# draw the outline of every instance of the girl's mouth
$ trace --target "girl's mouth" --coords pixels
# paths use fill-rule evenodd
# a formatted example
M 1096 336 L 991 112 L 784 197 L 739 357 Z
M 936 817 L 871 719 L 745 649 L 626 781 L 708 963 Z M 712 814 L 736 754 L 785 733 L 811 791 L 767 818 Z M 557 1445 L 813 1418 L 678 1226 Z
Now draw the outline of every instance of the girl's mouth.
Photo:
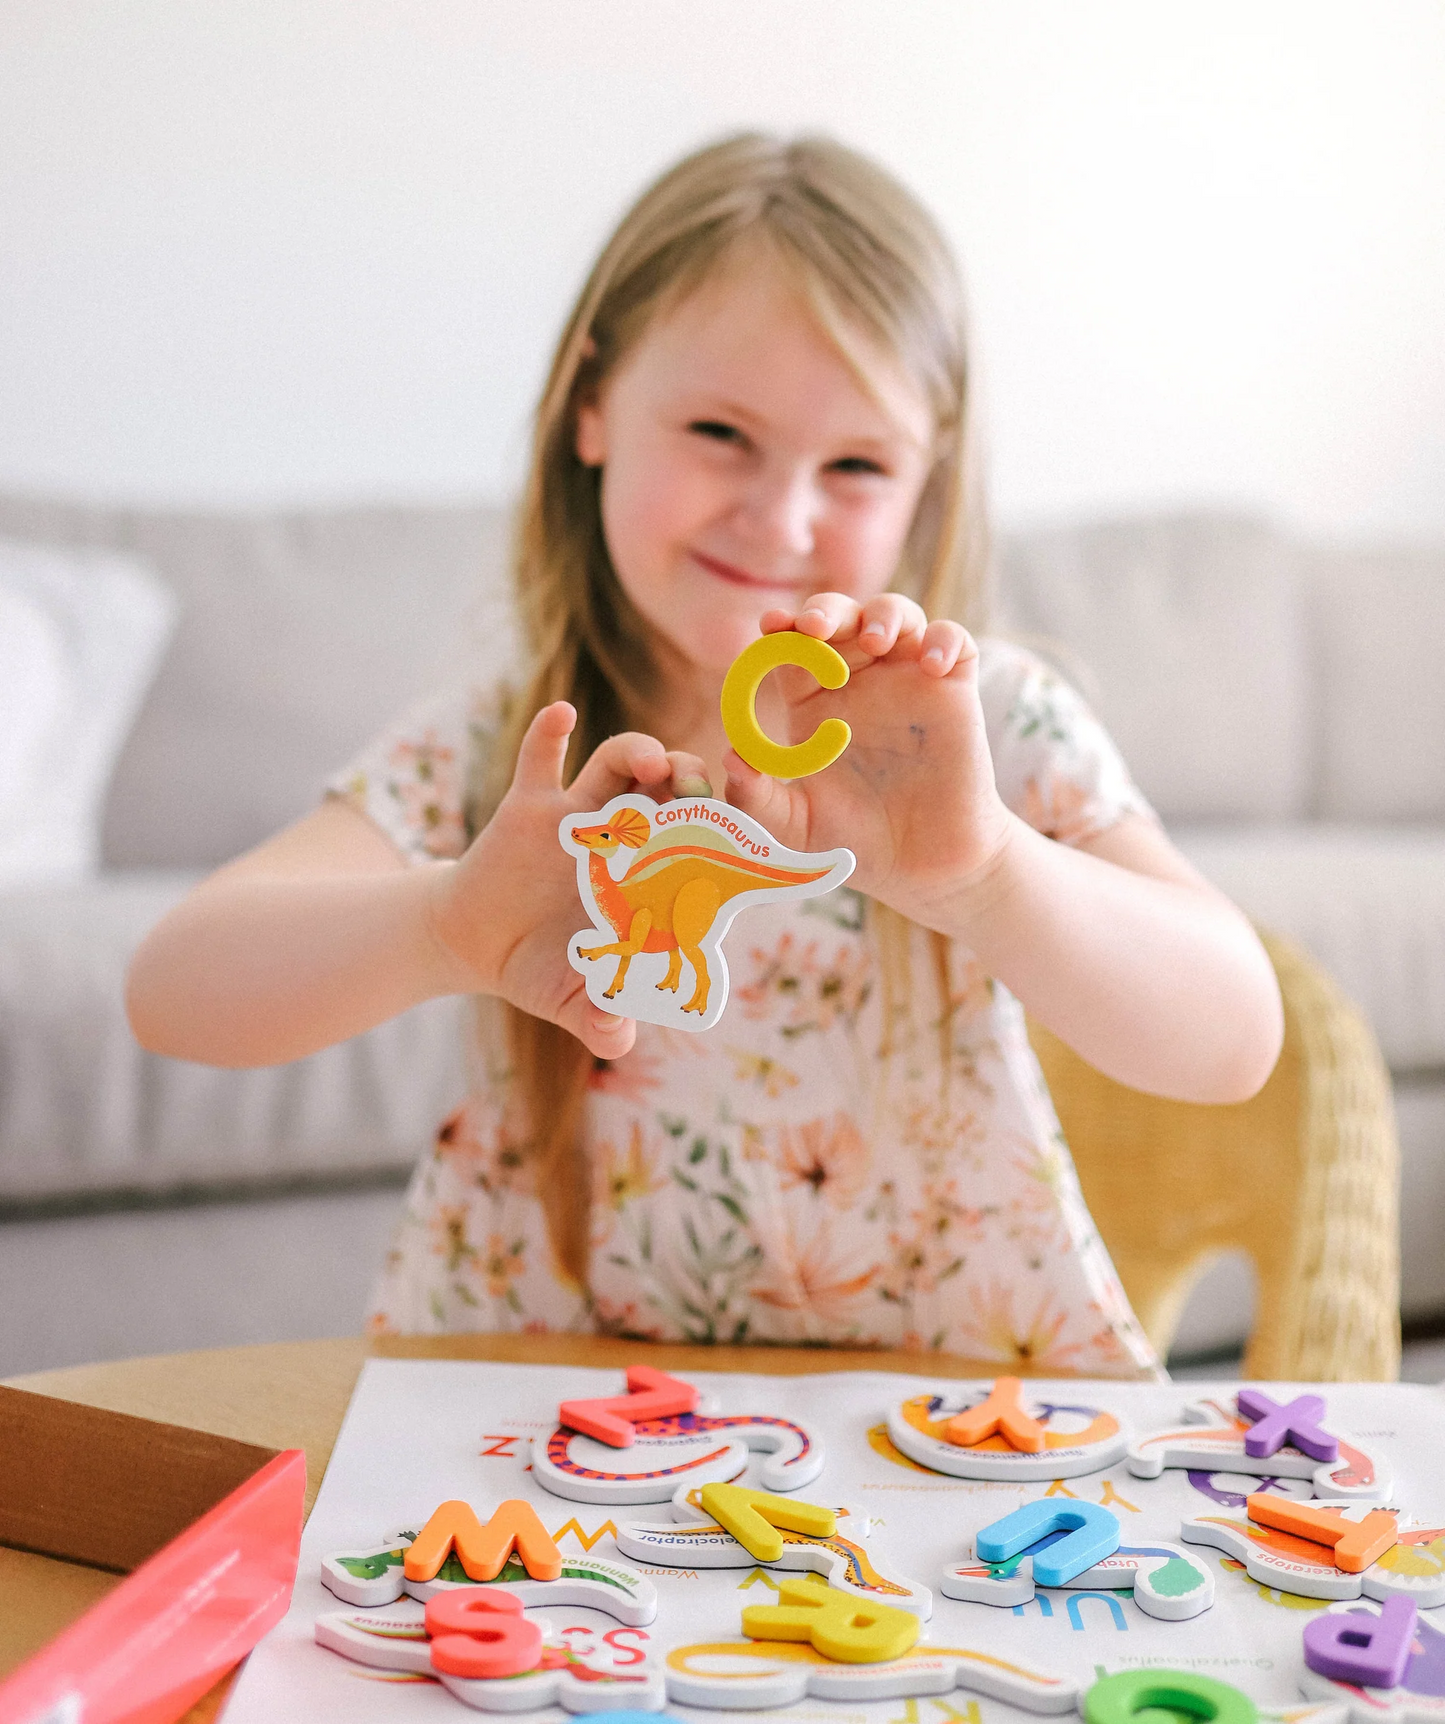
M 796 594 L 802 590 L 799 583 L 782 579 L 772 579 L 753 575 L 742 569 L 694 550 L 689 553 L 694 561 L 706 572 L 734 586 L 752 590 Z

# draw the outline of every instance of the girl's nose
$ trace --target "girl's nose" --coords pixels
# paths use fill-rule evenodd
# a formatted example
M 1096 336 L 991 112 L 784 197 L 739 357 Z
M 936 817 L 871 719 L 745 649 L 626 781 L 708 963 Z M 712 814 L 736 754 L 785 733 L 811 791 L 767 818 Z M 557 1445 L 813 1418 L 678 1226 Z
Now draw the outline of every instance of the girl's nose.
M 782 556 L 805 557 L 811 554 L 822 499 L 811 475 L 807 471 L 766 470 L 753 476 L 745 501 L 745 512 L 752 535 L 761 548 Z

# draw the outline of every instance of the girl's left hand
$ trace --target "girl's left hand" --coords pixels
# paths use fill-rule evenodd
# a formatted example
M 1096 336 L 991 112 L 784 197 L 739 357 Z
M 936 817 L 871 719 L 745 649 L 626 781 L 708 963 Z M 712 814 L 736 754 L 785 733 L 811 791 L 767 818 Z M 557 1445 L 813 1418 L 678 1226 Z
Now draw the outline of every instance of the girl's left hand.
M 772 610 L 761 619 L 764 634 L 792 629 L 833 644 L 849 664 L 850 681 L 839 690 L 824 690 L 806 671 L 783 666 L 773 677 L 784 700 L 788 744 L 806 739 L 826 716 L 843 717 L 852 728 L 852 742 L 835 764 L 807 778 L 785 782 L 760 774 L 731 750 L 725 758 L 728 801 L 764 824 L 783 843 L 802 852 L 848 846 L 858 858 L 854 881 L 860 889 L 921 922 L 937 925 L 945 902 L 985 877 L 1004 850 L 1012 819 L 997 793 L 977 687 L 978 653 L 974 639 L 955 621 L 928 621 L 917 602 L 886 592 L 862 604 L 841 594 L 825 593 L 809 598 L 798 611 Z

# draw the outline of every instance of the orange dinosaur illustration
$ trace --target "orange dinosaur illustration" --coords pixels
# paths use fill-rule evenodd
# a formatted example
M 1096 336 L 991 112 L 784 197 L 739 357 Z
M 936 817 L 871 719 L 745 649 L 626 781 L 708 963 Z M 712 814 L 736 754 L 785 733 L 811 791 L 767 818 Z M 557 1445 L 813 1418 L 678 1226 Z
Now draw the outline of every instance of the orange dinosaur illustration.
M 693 993 L 681 1010 L 704 1015 L 708 1010 L 712 981 L 703 944 L 728 902 L 745 893 L 768 893 L 838 878 L 839 851 L 816 858 L 822 866 L 795 868 L 765 859 L 781 846 L 748 842 L 755 828 L 723 803 L 698 803 L 688 811 L 698 817 L 653 838 L 651 822 L 636 806 L 618 806 L 599 825 L 572 826 L 566 836 L 587 852 L 587 882 L 598 910 L 618 936 L 613 942 L 577 949 L 581 958 L 592 961 L 615 955 L 618 969 L 602 998 L 613 1000 L 624 987 L 632 959 L 641 953 L 668 953 L 670 963 L 657 991 L 679 991 L 684 957 L 691 965 L 696 979 Z M 744 855 L 719 833 L 701 822 L 704 817 L 724 823 L 763 855 Z M 619 880 L 613 877 L 607 862 L 621 848 L 642 851 L 646 849 Z M 707 815 L 708 806 L 724 810 L 722 816 Z

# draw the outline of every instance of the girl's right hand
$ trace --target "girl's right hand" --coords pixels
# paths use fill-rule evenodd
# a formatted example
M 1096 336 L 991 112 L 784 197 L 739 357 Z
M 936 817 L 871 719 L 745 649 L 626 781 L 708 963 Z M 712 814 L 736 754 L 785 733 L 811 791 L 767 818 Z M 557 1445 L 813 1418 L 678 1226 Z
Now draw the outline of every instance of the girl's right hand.
M 459 860 L 436 869 L 429 918 L 434 937 L 454 969 L 456 992 L 488 992 L 570 1031 L 601 1059 L 616 1059 L 631 1050 L 636 1023 L 601 1010 L 588 1000 L 583 979 L 568 963 L 569 940 L 588 920 L 578 896 L 575 860 L 561 848 L 557 829 L 566 814 L 598 809 L 613 796 L 638 789 L 663 802 L 677 795 L 709 794 L 703 762 L 695 756 L 664 750 L 659 740 L 640 733 L 621 733 L 599 745 L 568 789 L 561 787 L 567 744 L 577 719 L 572 705 L 559 701 L 541 710 L 531 722 L 521 745 L 511 786 L 489 823 Z

